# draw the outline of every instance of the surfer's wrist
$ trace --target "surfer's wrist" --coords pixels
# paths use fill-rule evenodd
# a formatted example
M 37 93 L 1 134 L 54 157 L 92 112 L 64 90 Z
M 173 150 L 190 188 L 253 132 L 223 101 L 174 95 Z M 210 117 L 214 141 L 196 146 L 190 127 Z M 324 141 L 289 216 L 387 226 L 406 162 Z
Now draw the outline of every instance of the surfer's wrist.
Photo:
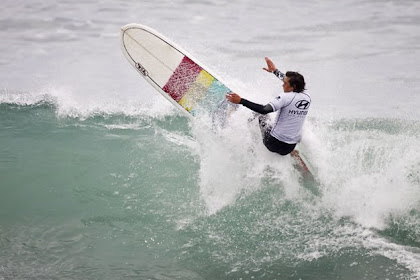
M 274 75 L 280 79 L 283 79 L 285 75 L 285 74 L 280 71 L 276 68 L 273 72 Z
M 239 104 L 243 105 L 244 101 L 245 102 L 247 101 L 243 98 L 241 98 L 239 102 Z

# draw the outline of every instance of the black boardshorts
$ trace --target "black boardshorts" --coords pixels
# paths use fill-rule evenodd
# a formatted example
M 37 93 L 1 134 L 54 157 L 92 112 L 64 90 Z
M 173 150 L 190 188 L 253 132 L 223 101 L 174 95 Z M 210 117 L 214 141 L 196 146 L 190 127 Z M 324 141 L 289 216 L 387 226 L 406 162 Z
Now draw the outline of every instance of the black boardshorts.
M 263 139 L 263 142 L 269 151 L 277 153 L 283 156 L 288 154 L 292 152 L 294 149 L 296 145 L 296 143 L 292 144 L 286 143 L 281 141 L 274 137 L 270 134 L 271 128 L 271 126 L 267 124 L 265 115 L 261 115 L 259 119 L 259 124 Z

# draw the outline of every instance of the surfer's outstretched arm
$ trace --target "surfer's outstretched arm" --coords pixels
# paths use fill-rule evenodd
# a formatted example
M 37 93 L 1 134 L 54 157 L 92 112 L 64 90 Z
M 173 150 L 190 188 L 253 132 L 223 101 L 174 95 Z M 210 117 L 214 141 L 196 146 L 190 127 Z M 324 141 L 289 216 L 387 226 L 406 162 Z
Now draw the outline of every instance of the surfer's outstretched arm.
M 226 94 L 226 98 L 231 102 L 237 104 L 241 104 L 246 107 L 254 111 L 255 112 L 262 114 L 266 114 L 274 111 L 270 104 L 264 105 L 258 104 L 245 99 L 240 97 L 238 94 L 230 92 L 231 93 Z
M 266 105 L 262 105 L 254 103 L 246 99 L 242 98 L 241 99 L 239 104 L 241 104 L 246 107 L 254 111 L 255 112 L 262 114 L 265 114 L 273 112 L 273 110 L 272 106 L 268 104 Z

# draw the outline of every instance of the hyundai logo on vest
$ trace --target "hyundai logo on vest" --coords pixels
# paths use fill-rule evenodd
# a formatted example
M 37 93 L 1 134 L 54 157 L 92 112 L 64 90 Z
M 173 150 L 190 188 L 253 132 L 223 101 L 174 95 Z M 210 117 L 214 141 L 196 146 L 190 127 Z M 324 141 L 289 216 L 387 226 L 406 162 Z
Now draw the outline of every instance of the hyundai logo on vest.
M 295 104 L 296 108 L 303 110 L 305 110 L 309 108 L 310 102 L 306 100 L 301 100 L 299 101 Z

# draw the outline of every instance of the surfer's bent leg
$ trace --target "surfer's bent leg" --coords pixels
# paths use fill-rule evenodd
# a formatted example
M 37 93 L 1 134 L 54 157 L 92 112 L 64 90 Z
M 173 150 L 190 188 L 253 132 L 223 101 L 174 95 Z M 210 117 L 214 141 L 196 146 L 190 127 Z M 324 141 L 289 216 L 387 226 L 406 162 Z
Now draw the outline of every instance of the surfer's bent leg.
M 263 141 L 264 144 L 269 151 L 277 153 L 284 156 L 288 154 L 293 151 L 296 145 L 297 144 L 289 144 L 281 141 L 277 139 L 270 134 L 272 126 L 267 123 L 267 115 L 262 115 L 260 116 L 259 117 L 259 124 L 262 135 Z

